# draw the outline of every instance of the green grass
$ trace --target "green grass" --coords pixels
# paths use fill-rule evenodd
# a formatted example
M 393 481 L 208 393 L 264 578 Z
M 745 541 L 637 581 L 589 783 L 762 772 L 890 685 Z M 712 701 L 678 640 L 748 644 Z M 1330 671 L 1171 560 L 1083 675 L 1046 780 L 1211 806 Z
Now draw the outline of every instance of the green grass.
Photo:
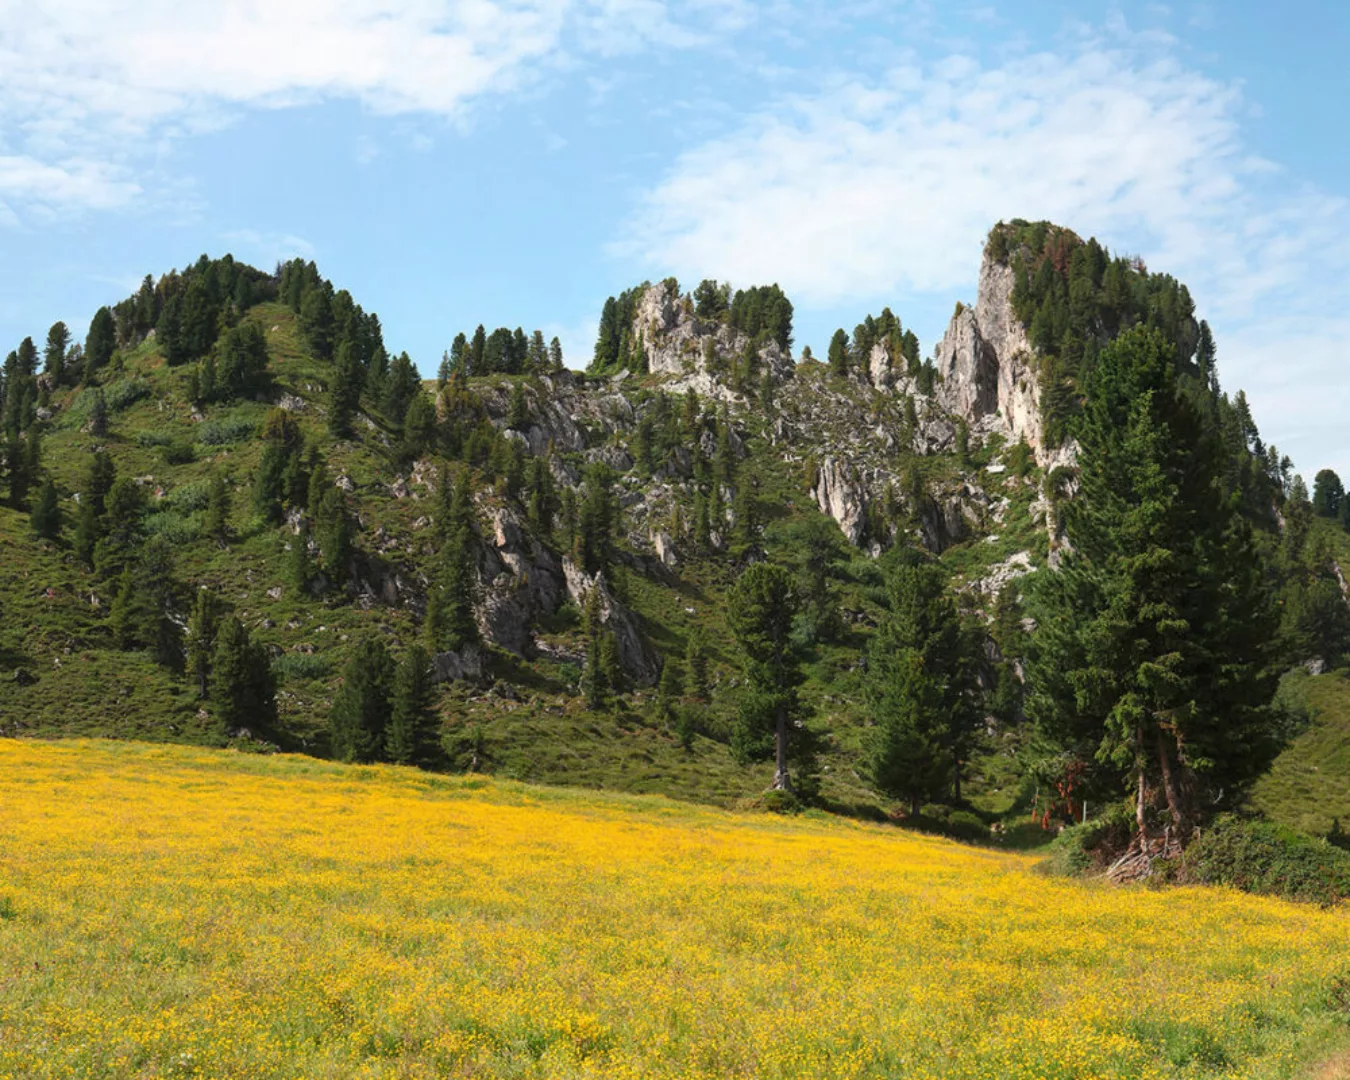
M 1300 670 L 1286 676 L 1283 692 L 1306 705 L 1312 721 L 1275 762 L 1270 772 L 1257 783 L 1251 798 L 1252 806 L 1274 821 L 1313 835 L 1326 835 L 1335 819 L 1339 819 L 1343 827 L 1350 826 L 1350 673 L 1344 670 L 1313 677 Z

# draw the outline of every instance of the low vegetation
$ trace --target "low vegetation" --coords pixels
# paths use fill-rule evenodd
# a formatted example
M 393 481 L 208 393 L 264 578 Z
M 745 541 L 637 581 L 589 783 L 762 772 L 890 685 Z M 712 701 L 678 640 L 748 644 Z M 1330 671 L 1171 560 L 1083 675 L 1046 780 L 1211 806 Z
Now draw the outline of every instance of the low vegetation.
M 1342 1035 L 1350 924 L 1343 915 L 1220 889 L 1120 890 L 1034 874 L 1035 859 L 819 816 L 736 815 L 661 799 L 536 788 L 477 776 L 446 777 L 405 769 L 130 743 L 0 741 L 0 971 L 0 1076 L 37 1080 L 193 1076 L 533 1077 L 1048 1078 L 1290 1078 Z

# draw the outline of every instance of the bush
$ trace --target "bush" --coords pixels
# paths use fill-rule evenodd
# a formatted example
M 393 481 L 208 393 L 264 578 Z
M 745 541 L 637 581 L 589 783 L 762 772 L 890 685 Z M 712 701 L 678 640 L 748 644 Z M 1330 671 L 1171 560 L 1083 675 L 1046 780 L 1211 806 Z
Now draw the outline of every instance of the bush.
M 1104 812 L 1092 820 L 1065 828 L 1050 845 L 1046 862 L 1042 865 L 1042 869 L 1053 874 L 1068 876 L 1083 876 L 1103 869 L 1128 846 L 1134 830 L 1134 810 L 1129 804 L 1122 803 L 1109 806 Z
M 150 395 L 151 389 L 148 383 L 144 380 L 132 378 L 118 380 L 103 387 L 88 387 L 81 391 L 74 403 L 71 410 L 76 417 L 83 418 L 88 415 L 101 392 L 108 412 L 114 412 L 124 409 L 136 401 Z
M 802 805 L 795 795 L 790 792 L 781 790 L 770 790 L 765 792 L 759 801 L 760 806 L 765 810 L 772 813 L 787 814 L 794 814 L 800 812 Z
M 168 432 L 157 429 L 138 431 L 135 435 L 135 442 L 141 448 L 152 449 L 170 445 L 173 441 L 172 435 Z
M 283 681 L 315 679 L 328 676 L 332 670 L 332 665 L 328 659 L 320 655 L 295 652 L 284 654 L 275 658 L 271 665 L 273 672 Z
M 192 543 L 200 537 L 201 527 L 200 515 L 187 516 L 174 511 L 168 511 L 146 516 L 145 526 L 148 537 L 161 536 L 174 547 Z
M 191 443 L 175 441 L 161 447 L 160 456 L 165 463 L 171 465 L 189 464 L 195 460 L 195 448 Z
M 197 428 L 197 441 L 203 445 L 216 446 L 244 441 L 253 437 L 258 429 L 258 422 L 255 416 L 238 413 L 232 413 L 214 420 L 203 423 Z
M 937 804 L 928 804 L 922 807 L 920 815 L 907 821 L 909 826 L 918 830 L 941 835 L 966 842 L 985 843 L 990 841 L 991 836 L 989 823 L 973 811 L 953 808 Z
M 1317 903 L 1330 907 L 1350 896 L 1350 854 L 1324 841 L 1269 822 L 1243 820 L 1227 814 L 1199 833 L 1186 850 L 1176 870 L 1175 879 L 1180 882 L 1231 886 L 1249 892 Z
M 153 508 L 162 511 L 170 511 L 182 514 L 205 509 L 209 501 L 209 484 L 205 480 L 182 485 L 169 491 Z

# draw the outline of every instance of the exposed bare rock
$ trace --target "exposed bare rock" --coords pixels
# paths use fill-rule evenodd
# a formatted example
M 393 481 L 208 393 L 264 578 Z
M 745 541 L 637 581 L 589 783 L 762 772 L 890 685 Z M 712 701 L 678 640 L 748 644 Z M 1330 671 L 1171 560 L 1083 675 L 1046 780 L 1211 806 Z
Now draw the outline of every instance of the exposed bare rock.
M 678 563 L 674 541 L 670 534 L 664 531 L 655 531 L 650 538 L 657 556 L 663 565 L 669 568 L 675 567 Z
M 598 591 L 601 623 L 614 635 L 620 662 L 628 676 L 637 684 L 643 686 L 654 685 L 659 674 L 659 662 L 640 630 L 633 614 L 613 596 L 603 574 L 589 575 L 569 559 L 564 559 L 563 566 L 568 594 L 578 606 L 584 608 L 592 591 Z
M 858 479 L 852 466 L 833 456 L 826 456 L 820 464 L 816 488 L 814 494 L 821 511 L 832 517 L 839 525 L 851 544 L 857 545 L 861 541 L 866 503 L 866 491 Z
M 436 653 L 431 657 L 432 683 L 440 683 L 455 680 L 466 680 L 475 681 L 481 678 L 483 669 L 481 650 L 475 645 L 470 645 L 461 650 Z

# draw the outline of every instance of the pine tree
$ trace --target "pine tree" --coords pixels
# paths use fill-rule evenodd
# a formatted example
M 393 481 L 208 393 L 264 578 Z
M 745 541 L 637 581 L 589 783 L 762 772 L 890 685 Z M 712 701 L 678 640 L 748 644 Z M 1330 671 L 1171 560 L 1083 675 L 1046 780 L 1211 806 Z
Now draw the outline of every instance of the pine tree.
M 582 675 L 582 688 L 588 709 L 601 709 L 607 704 L 610 688 L 607 676 L 607 665 L 603 643 L 609 632 L 603 626 L 599 588 L 592 588 L 587 595 L 583 621 L 583 627 L 587 644 L 585 664 Z
M 798 653 L 792 638 L 792 624 L 799 608 L 789 573 L 780 566 L 758 562 L 748 568 L 731 589 L 727 603 L 728 623 L 744 657 L 746 681 L 732 734 L 732 749 L 742 762 L 772 759 L 775 763 L 773 789 L 794 792 L 790 768 L 795 762 L 801 794 L 808 794 L 812 785 L 813 742 L 804 723 L 807 713 L 796 690 L 804 678 Z
M 216 643 L 210 671 L 210 693 L 214 711 L 223 734 L 230 735 L 238 729 L 272 731 L 276 726 L 275 682 L 265 649 L 252 640 L 247 630 L 234 615 L 221 618 L 216 634 Z
M 309 550 L 310 538 L 308 529 L 302 527 L 291 543 L 287 561 L 287 580 L 292 593 L 298 600 L 308 597 L 314 574 Z
M 131 568 L 127 566 L 121 572 L 109 611 L 108 624 L 115 648 L 126 652 L 144 644 L 143 636 L 146 616 Z
M 65 323 L 57 321 L 49 330 L 44 351 L 44 372 L 49 376 L 54 387 L 60 387 L 66 380 L 65 364 L 70 342 L 70 333 Z
M 116 346 L 116 332 L 111 310 L 105 306 L 98 309 L 91 323 L 84 350 L 84 368 L 86 380 L 94 373 L 107 365 L 111 359 Z
M 92 501 L 86 498 L 81 500 L 77 516 L 74 546 L 77 557 L 91 570 L 94 565 L 94 558 L 97 545 L 103 534 L 102 523 Z
M 390 716 L 390 695 L 393 672 L 393 663 L 383 642 L 376 638 L 367 638 L 359 644 L 342 671 L 342 685 L 335 698 L 329 716 L 330 745 L 334 757 L 345 762 L 373 762 L 384 753 L 386 731 Z
M 328 425 L 330 433 L 339 438 L 348 437 L 351 433 L 351 424 L 358 407 L 362 380 L 360 368 L 352 343 L 345 341 L 338 347 L 330 389 Z
M 228 486 L 222 473 L 216 471 L 208 482 L 208 496 L 204 527 L 206 535 L 223 545 L 229 540 L 230 495 Z
M 708 658 L 701 633 L 695 628 L 689 634 L 686 645 L 685 664 L 689 674 L 687 687 L 688 695 L 697 701 L 706 703 L 710 697 Z
M 1183 842 L 1199 819 L 1240 797 L 1271 760 L 1279 744 L 1271 718 L 1275 621 L 1263 562 L 1237 504 L 1215 479 L 1224 475 L 1226 448 L 1201 392 L 1177 384 L 1174 347 L 1159 330 L 1136 327 L 1122 334 L 1099 354 L 1079 423 L 1081 492 L 1063 511 L 1072 546 L 1056 574 L 1038 575 L 1031 612 L 1039 627 L 1028 656 L 1028 713 L 1078 760 L 1097 769 L 1100 786 L 1133 791 L 1140 842 L 1148 841 L 1154 806 L 1162 802 L 1172 838 Z
M 33 533 L 42 539 L 53 540 L 58 539 L 61 523 L 61 517 L 56 487 L 49 476 L 43 484 L 30 516 L 30 523 Z
M 549 346 L 549 368 L 552 373 L 558 373 L 564 371 L 564 361 L 562 347 L 559 338 L 555 336 L 551 340 Z
M 439 567 L 429 596 L 425 633 L 427 648 L 432 652 L 457 651 L 480 640 L 475 611 L 478 590 L 478 561 L 473 526 L 472 493 L 467 473 L 462 473 L 457 483 L 451 481 L 448 472 L 443 471 L 441 478 L 441 498 L 443 507 L 437 527 L 443 539 L 438 558 Z
M 218 597 L 210 589 L 198 588 L 189 618 L 185 643 L 187 655 L 187 670 L 189 678 L 196 684 L 198 699 L 206 699 L 210 692 L 210 680 L 222 610 Z
M 106 436 L 108 431 L 108 410 L 105 397 L 101 388 L 95 388 L 88 416 L 88 429 L 90 434 L 99 438 Z
M 417 645 L 412 645 L 394 671 L 389 721 L 385 733 L 385 759 L 393 763 L 409 765 L 422 763 L 426 758 L 432 742 L 434 722 L 430 665 L 426 651 Z
M 675 721 L 680 699 L 684 691 L 684 679 L 680 664 L 673 656 L 668 656 L 665 660 L 658 685 L 658 707 L 667 725 L 672 725 Z
M 1314 511 L 1319 517 L 1338 518 L 1344 494 L 1344 488 L 1338 475 L 1332 469 L 1322 469 L 1315 476 L 1312 502 Z
M 847 333 L 840 327 L 835 332 L 831 340 L 828 351 L 828 363 L 831 373 L 838 377 L 843 377 L 848 374 L 849 366 L 849 339 Z
M 961 770 L 970 750 L 970 739 L 979 716 L 975 701 L 974 648 L 966 639 L 940 567 L 916 551 L 898 551 L 887 573 L 889 609 L 869 647 L 866 686 L 869 709 L 876 722 L 867 749 L 868 768 L 875 786 L 890 797 L 907 799 L 914 815 L 925 800 L 943 798 L 949 781 L 955 781 L 954 797 L 959 803 Z

